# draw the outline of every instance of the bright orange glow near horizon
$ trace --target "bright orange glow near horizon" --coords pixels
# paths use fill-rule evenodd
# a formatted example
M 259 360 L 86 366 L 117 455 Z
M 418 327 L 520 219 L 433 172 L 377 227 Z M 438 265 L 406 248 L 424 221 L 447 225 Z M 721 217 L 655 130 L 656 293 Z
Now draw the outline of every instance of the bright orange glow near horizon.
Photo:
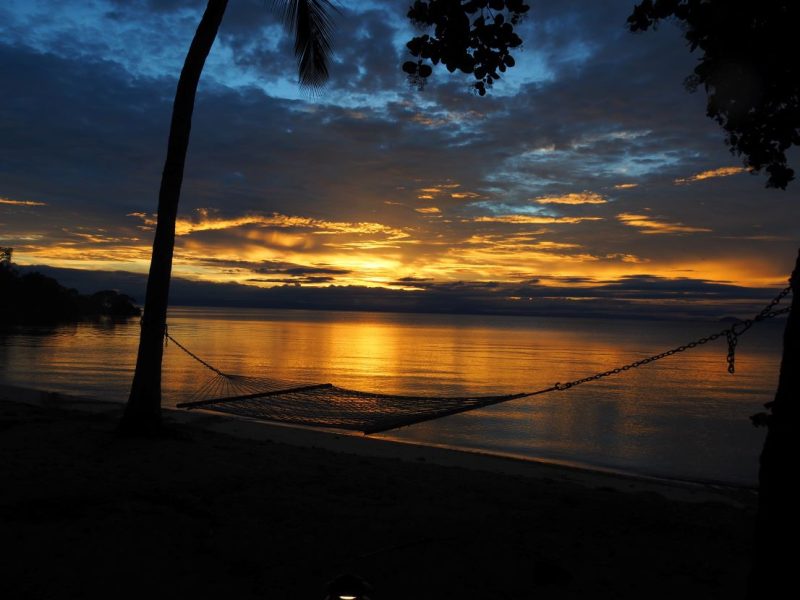
M 433 185 L 400 187 L 412 201 L 385 200 L 365 218 L 337 219 L 293 213 L 224 210 L 211 206 L 180 213 L 177 221 L 173 276 L 204 282 L 233 283 L 264 288 L 286 285 L 313 287 L 352 286 L 422 291 L 421 283 L 495 283 L 513 285 L 534 279 L 542 286 L 560 287 L 566 281 L 577 290 L 641 275 L 676 280 L 689 279 L 754 288 L 780 286 L 785 279 L 784 264 L 770 258 L 769 252 L 743 252 L 740 237 L 718 230 L 717 218 L 681 216 L 675 211 L 656 211 L 648 207 L 621 211 L 617 194 L 640 188 L 639 183 L 616 184 L 602 193 L 590 190 L 533 196 L 527 206 L 508 206 L 484 193 L 468 189 L 453 180 Z M 148 272 L 155 216 L 145 212 L 129 212 L 116 225 L 39 228 L 39 217 L 46 217 L 54 210 L 46 201 L 1 199 L 0 210 L 28 212 L 28 231 L 17 232 L 13 244 L 16 262 L 86 270 Z M 740 174 L 744 169 L 725 166 L 674 180 L 674 189 L 713 184 L 713 180 Z M 782 238 L 757 232 L 749 238 L 755 246 L 783 242 Z
M 549 285 L 561 278 L 581 278 L 574 286 L 583 287 L 643 273 L 662 278 L 688 277 L 749 287 L 774 286 L 784 279 L 779 267 L 764 257 L 699 255 L 694 259 L 648 255 L 637 249 L 640 237 L 655 234 L 683 240 L 692 236 L 713 234 L 711 228 L 693 226 L 646 214 L 611 213 L 606 216 L 555 216 L 543 214 L 487 215 L 465 218 L 452 215 L 452 209 L 422 207 L 413 209 L 420 219 L 444 215 L 457 217 L 439 225 L 431 221 L 392 225 L 375 221 L 337 221 L 279 214 L 220 217 L 215 210 L 205 209 L 178 220 L 174 275 L 194 280 L 268 287 L 293 283 L 300 272 L 323 274 L 300 281 L 307 286 L 351 285 L 405 289 L 418 289 L 403 278 L 433 281 L 516 282 L 545 275 L 541 285 Z M 130 213 L 131 226 L 125 231 L 67 231 L 66 239 L 50 242 L 35 234 L 15 248 L 15 259 L 22 264 L 38 264 L 92 270 L 127 270 L 144 274 L 148 269 L 153 218 L 143 213 Z M 628 237 L 628 252 L 611 252 L 596 246 L 594 230 L 611 228 Z M 584 197 L 592 205 L 599 196 L 584 192 L 574 196 L 566 195 L 567 204 L 579 204 Z

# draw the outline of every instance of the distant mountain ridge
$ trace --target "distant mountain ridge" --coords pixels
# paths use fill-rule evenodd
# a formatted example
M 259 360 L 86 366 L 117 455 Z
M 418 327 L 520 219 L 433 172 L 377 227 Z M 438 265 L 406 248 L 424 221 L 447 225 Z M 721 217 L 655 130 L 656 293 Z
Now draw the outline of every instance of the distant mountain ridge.
M 728 284 L 689 279 L 672 279 L 641 275 L 598 284 L 594 286 L 544 285 L 534 281 L 518 283 L 478 282 L 420 282 L 417 290 L 347 285 L 318 287 L 289 283 L 269 288 L 232 283 L 215 283 L 172 277 L 169 305 L 256 308 L 422 313 L 642 319 L 699 319 L 716 321 L 723 317 L 741 313 L 742 317 L 751 317 L 774 295 L 775 290 L 767 288 L 748 288 Z M 65 286 L 84 292 L 100 289 L 112 289 L 132 298 L 145 298 L 146 274 L 123 271 L 94 271 L 53 267 L 45 265 L 18 266 L 22 273 L 36 271 L 57 279 Z

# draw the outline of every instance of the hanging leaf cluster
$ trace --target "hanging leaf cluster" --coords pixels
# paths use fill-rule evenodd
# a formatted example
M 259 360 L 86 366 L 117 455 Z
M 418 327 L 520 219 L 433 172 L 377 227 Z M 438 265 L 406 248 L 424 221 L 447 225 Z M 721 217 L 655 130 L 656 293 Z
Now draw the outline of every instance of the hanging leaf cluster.
M 792 0 L 644 0 L 637 4 L 628 19 L 628 26 L 633 31 L 643 31 L 657 27 L 660 20 L 675 19 L 681 24 L 690 49 L 702 53 L 693 73 L 685 82 L 691 91 L 701 87 L 707 92 L 707 115 L 716 121 L 726 131 L 726 142 L 733 153 L 743 157 L 745 165 L 753 171 L 767 171 L 767 187 L 785 188 L 794 178 L 794 170 L 788 166 L 786 151 L 800 144 L 800 55 L 797 51 L 797 33 L 800 22 L 800 2 Z
M 509 51 L 522 45 L 522 40 L 514 30 L 530 7 L 522 0 L 416 0 L 406 16 L 421 29 L 428 30 L 433 29 L 433 35 L 426 34 L 415 37 L 407 43 L 407 48 L 417 60 L 404 62 L 402 69 L 409 75 L 411 82 L 421 88 L 432 73 L 432 65 L 443 64 L 451 73 L 457 70 L 473 75 L 476 81 L 472 85 L 481 97 L 507 69 L 515 65 L 515 60 Z

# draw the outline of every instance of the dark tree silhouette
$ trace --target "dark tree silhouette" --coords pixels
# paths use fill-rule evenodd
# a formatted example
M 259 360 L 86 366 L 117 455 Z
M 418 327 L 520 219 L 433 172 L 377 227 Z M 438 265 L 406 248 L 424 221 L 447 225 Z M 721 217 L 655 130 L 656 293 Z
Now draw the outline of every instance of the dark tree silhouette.
M 681 24 L 691 51 L 699 50 L 701 54 L 693 74 L 687 80 L 687 87 L 692 91 L 702 86 L 708 94 L 707 114 L 721 125 L 726 133 L 726 141 L 732 152 L 743 157 L 745 164 L 754 171 L 767 171 L 767 186 L 784 189 L 794 179 L 794 171 L 787 164 L 786 151 L 800 144 L 800 61 L 796 42 L 797 28 L 800 23 L 800 4 L 794 0 L 645 0 L 636 5 L 627 22 L 633 32 L 655 27 L 662 19 L 675 19 Z M 784 333 L 782 359 L 775 399 L 766 406 L 772 414 L 759 415 L 753 422 L 767 424 L 768 430 L 760 459 L 759 480 L 759 501 L 754 562 L 748 586 L 748 599 L 777 598 L 796 581 L 794 548 L 800 529 L 800 514 L 793 489 L 797 475 L 797 460 L 800 455 L 800 304 L 796 301 L 800 291 L 800 256 L 799 252 L 791 280 L 793 302 Z
M 681 24 L 691 51 L 699 50 L 701 55 L 692 75 L 687 78 L 686 87 L 693 91 L 702 86 L 708 93 L 707 114 L 721 125 L 726 133 L 726 141 L 732 152 L 743 157 L 746 166 L 754 171 L 765 170 L 768 174 L 767 186 L 784 189 L 794 177 L 794 171 L 787 164 L 786 150 L 800 144 L 800 61 L 797 57 L 796 31 L 800 21 L 800 4 L 791 0 L 763 0 L 756 2 L 744 0 L 645 0 L 636 6 L 627 21 L 632 32 L 655 28 L 662 19 L 673 18 Z
M 101 318 L 124 319 L 140 315 L 141 311 L 135 305 L 133 299 L 114 290 L 105 290 L 88 296 L 80 294 L 74 289 L 67 288 L 61 285 L 54 279 L 37 272 L 20 273 L 10 261 L 11 253 L 9 248 L 0 248 L 0 327 L 24 325 L 55 325 L 59 323 Z
M 441 62 L 451 73 L 457 70 L 473 74 L 475 81 L 472 85 L 481 97 L 507 69 L 515 65 L 515 61 L 509 50 L 521 46 L 522 40 L 513 29 L 530 7 L 522 0 L 470 0 L 463 2 L 448 0 L 416 0 L 410 8 L 407 17 L 419 27 L 426 29 L 433 28 L 433 35 L 426 34 L 415 37 L 407 43 L 407 47 L 412 55 L 419 58 L 417 62 L 409 61 L 404 63 L 403 70 L 408 73 L 413 83 L 421 87 L 427 77 L 432 74 L 432 68 L 427 62 L 437 65 Z
M 189 138 L 196 91 L 205 62 L 213 44 L 227 7 L 229 0 L 209 0 L 188 52 L 178 82 L 173 107 L 166 158 L 159 191 L 158 216 L 148 279 L 136 367 L 130 394 L 120 426 L 121 431 L 130 434 L 148 434 L 159 430 L 161 415 L 161 368 L 171 272 L 175 238 L 175 226 Z M 327 79 L 331 29 L 330 11 L 333 7 L 329 0 L 276 0 L 273 4 L 282 9 L 285 25 L 293 33 L 295 41 L 294 48 L 299 66 L 299 77 L 301 85 L 318 86 Z
M 682 26 L 691 51 L 701 51 L 697 67 L 685 83 L 690 91 L 703 87 L 708 95 L 707 114 L 724 129 L 728 146 L 752 171 L 768 173 L 766 186 L 784 189 L 794 179 L 794 171 L 788 166 L 786 152 L 800 143 L 800 63 L 796 46 L 796 32 L 800 19 L 800 3 L 790 0 L 644 0 L 635 6 L 627 24 L 632 31 L 646 31 L 665 19 L 676 19 Z M 768 431 L 760 460 L 759 483 L 759 506 L 754 563 L 748 588 L 748 598 L 776 598 L 794 585 L 794 547 L 799 533 L 800 510 L 794 504 L 797 497 L 793 490 L 800 442 L 800 304 L 793 302 L 784 334 L 782 360 L 775 400 L 766 406 L 771 412 L 753 420 L 768 425 Z M 424 25 L 435 25 L 434 36 L 415 37 L 408 45 L 413 55 L 444 63 L 450 71 L 475 69 L 475 77 L 490 85 L 495 74 L 478 70 L 462 51 L 470 46 L 479 28 L 472 17 L 476 12 L 499 8 L 518 9 L 519 2 L 453 2 L 436 0 L 414 3 L 408 17 Z M 404 70 L 417 78 L 430 75 L 422 61 L 404 64 Z M 800 252 L 791 279 L 793 299 L 800 293 Z M 495 65 L 504 52 L 502 47 L 488 55 Z M 513 39 L 513 47 L 519 44 L 518 39 L 506 36 L 504 44 Z

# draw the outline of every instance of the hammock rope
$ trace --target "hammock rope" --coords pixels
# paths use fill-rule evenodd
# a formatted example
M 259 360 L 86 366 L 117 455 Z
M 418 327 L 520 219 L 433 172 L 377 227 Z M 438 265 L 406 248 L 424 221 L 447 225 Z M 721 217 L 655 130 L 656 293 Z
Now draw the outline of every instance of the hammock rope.
M 564 383 L 558 382 L 549 387 L 532 391 L 490 396 L 420 396 L 387 394 L 346 389 L 327 383 L 291 382 L 272 379 L 228 374 L 208 363 L 175 339 L 165 326 L 165 344 L 168 340 L 194 360 L 214 373 L 187 401 L 177 404 L 178 408 L 194 409 L 201 408 L 263 420 L 299 425 L 361 431 L 368 435 L 509 401 L 567 389 L 628 371 L 725 337 L 728 346 L 727 371 L 735 374 L 735 354 L 739 337 L 755 324 L 789 312 L 792 305 L 778 309 L 778 304 L 792 291 L 790 286 L 784 289 L 752 319 L 738 321 L 727 328 L 682 345 L 621 366 Z

